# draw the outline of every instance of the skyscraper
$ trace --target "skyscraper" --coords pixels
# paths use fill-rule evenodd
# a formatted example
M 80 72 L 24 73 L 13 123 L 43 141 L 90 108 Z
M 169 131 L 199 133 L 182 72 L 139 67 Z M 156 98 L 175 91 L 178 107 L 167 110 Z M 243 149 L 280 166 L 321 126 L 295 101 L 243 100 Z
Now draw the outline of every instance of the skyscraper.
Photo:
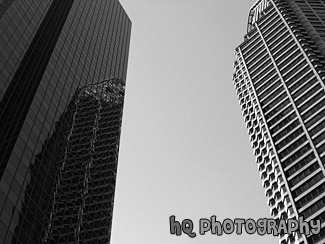
M 82 243 L 105 243 L 109 242 L 112 215 L 119 141 L 130 36 L 131 22 L 120 4 L 117 0 L 40 0 L 34 1 L 18 0 L 0 1 L 0 195 L 0 243 L 65 243 L 78 241 Z
M 283 219 L 303 217 L 307 221 L 314 219 L 321 219 L 322 228 L 319 234 L 301 235 L 297 232 L 290 235 L 280 234 L 280 243 L 325 243 L 325 167 L 325 57 L 325 3 L 320 0 L 258 0 L 250 10 L 248 20 L 247 33 L 242 44 L 237 47 L 235 52 L 236 58 L 234 65 L 235 71 L 233 79 L 239 101 L 252 145 L 272 216 L 276 219 Z

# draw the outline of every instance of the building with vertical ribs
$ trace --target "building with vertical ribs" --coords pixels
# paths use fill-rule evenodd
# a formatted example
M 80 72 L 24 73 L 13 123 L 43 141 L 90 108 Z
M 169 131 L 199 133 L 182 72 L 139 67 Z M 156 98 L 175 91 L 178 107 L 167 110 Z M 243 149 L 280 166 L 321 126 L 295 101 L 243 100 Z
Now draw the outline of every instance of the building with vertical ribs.
M 258 0 L 250 10 L 248 20 L 247 31 L 243 43 L 236 48 L 235 53 L 236 57 L 233 80 L 252 145 L 272 216 L 276 219 L 301 218 L 305 220 L 320 219 L 322 224 L 321 232 L 315 235 L 285 234 L 280 234 L 280 243 L 325 243 L 325 96 L 325 2 L 321 0 Z
M 117 168 L 117 162 L 124 95 L 124 85 L 116 80 L 107 80 L 78 89 L 61 120 L 66 125 L 59 133 L 64 138 L 65 144 L 63 152 L 60 157 L 58 173 L 55 182 L 52 205 L 49 211 L 49 220 L 46 227 L 43 242 L 48 243 L 108 243 L 110 231 L 114 196 L 114 190 Z M 29 229 L 25 225 L 23 229 Z
M 0 170 L 0 243 L 109 243 L 111 226 L 124 95 L 130 37 L 131 23 L 118 0 L 38 0 L 34 1 L 18 0 L 2 0 L 0 4 Z

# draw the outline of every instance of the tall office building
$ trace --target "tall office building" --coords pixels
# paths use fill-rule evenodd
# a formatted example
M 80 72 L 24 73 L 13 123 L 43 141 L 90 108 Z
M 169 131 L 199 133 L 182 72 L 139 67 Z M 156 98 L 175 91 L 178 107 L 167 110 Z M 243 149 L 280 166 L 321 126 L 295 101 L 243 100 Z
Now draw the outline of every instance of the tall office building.
M 301 218 L 305 220 L 320 219 L 322 224 L 319 234 L 311 234 L 301 235 L 297 232 L 290 235 L 280 233 L 280 243 L 325 243 L 325 120 L 325 2 L 321 0 L 258 0 L 250 10 L 248 20 L 247 33 L 242 44 L 237 47 L 235 52 L 236 58 L 234 65 L 235 71 L 233 79 L 239 101 L 255 155 L 258 167 L 270 208 L 271 215 L 276 219 Z
M 109 243 L 110 235 L 120 134 L 129 46 L 131 23 L 118 0 L 2 0 L 0 4 L 0 184 L 0 243 Z

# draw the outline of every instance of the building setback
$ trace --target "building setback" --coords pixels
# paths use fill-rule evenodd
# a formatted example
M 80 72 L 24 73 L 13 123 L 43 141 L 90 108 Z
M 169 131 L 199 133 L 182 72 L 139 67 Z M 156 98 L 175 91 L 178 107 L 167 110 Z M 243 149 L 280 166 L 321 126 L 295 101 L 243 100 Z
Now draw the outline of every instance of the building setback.
M 233 80 L 252 145 L 272 216 L 276 219 L 301 218 L 305 220 L 321 219 L 322 227 L 319 234 L 301 235 L 297 232 L 290 235 L 286 234 L 280 234 L 280 243 L 325 243 L 325 134 L 325 6 L 325 2 L 318 0 L 258 0 L 250 10 L 248 19 L 247 32 L 241 45 L 235 49 L 236 60 L 234 64 L 235 71 Z
M 40 0 L 34 1 L 18 0 L 0 1 L 0 187 L 0 243 L 109 243 L 110 237 L 118 153 L 124 94 L 130 37 L 131 23 L 118 0 Z

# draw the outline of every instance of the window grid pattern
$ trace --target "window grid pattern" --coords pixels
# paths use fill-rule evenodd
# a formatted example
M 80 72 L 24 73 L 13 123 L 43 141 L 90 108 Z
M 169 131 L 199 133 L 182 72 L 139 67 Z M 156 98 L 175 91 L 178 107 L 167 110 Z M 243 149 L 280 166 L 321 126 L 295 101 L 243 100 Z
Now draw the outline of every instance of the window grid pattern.
M 287 211 L 289 212 L 289 216 L 294 216 L 294 212 L 286 191 L 284 187 L 284 183 L 282 174 L 279 168 L 278 163 L 270 142 L 269 134 L 266 129 L 265 124 L 265 119 L 261 115 L 261 111 L 257 103 L 258 102 L 245 66 L 243 55 L 240 49 L 236 49 L 236 55 L 234 81 L 238 98 L 246 124 L 258 167 L 268 201 L 270 208 L 271 206 L 270 213 L 275 219 L 286 218 L 288 217 Z
M 296 3 L 308 18 L 313 20 L 312 24 L 319 33 L 320 37 L 324 27 L 325 7 L 324 2 L 318 0 L 312 1 L 299 0 L 287 1 L 272 0 L 269 7 L 263 12 L 263 16 L 255 20 L 255 25 L 257 25 L 270 55 L 266 55 L 267 51 L 256 33 L 256 28 L 252 26 L 240 47 L 235 50 L 236 57 L 235 66 L 244 61 L 242 73 L 248 73 L 249 81 L 256 90 L 257 99 L 261 107 L 261 112 L 266 119 L 265 127 L 270 132 L 272 141 L 275 145 L 271 149 L 277 151 L 285 177 L 288 183 L 288 188 L 294 196 L 293 206 L 299 214 L 307 218 L 316 217 L 323 211 L 325 206 L 320 203 L 325 194 L 323 189 L 325 156 L 325 116 L 324 65 L 324 57 L 321 49 L 306 30 L 303 21 L 297 17 L 297 9 L 293 8 Z M 287 236 L 280 237 L 280 243 L 305 242 L 307 237 L 295 235 L 294 238 Z M 308 237 L 308 241 L 315 244 L 313 237 Z M 325 237 L 317 235 L 317 242 Z M 241 48 L 242 57 L 238 54 Z M 234 81 L 236 76 L 237 70 L 235 69 Z M 253 37 L 254 44 L 249 40 Z M 244 120 L 249 124 L 252 122 Z M 249 100 L 248 105 L 253 101 Z
M 91 85 L 78 89 L 70 105 L 66 116 L 72 118 L 68 131 L 64 151 L 61 155 L 59 172 L 57 174 L 51 209 L 48 214 L 49 218 L 44 237 L 44 243 L 93 243 L 109 243 L 113 208 L 114 192 L 116 177 L 118 152 L 124 95 L 124 86 L 107 81 L 95 85 Z
M 58 155 L 62 155 L 72 120 L 69 110 L 76 93 L 78 87 L 112 77 L 117 77 L 125 80 L 128 57 L 131 23 L 125 12 L 117 0 L 106 1 L 102 0 L 80 0 L 74 1 L 57 39 L 53 51 L 49 52 L 50 57 L 36 89 L 35 95 L 29 95 L 28 99 L 31 103 L 26 109 L 26 117 L 14 118 L 22 121 L 21 128 L 16 140 L 13 144 L 13 148 L 6 166 L 2 169 L 3 173 L 0 183 L 0 243 L 41 243 L 45 238 L 53 200 L 53 196 L 61 159 Z M 38 0 L 31 4 L 25 1 L 15 0 L 7 10 L 0 20 L 0 50 L 20 50 L 15 57 L 10 53 L 0 52 L 5 58 L 0 58 L 0 62 L 5 66 L 10 63 L 13 68 L 8 69 L 11 73 L 6 74 L 5 84 L 0 86 L 0 95 L 5 94 L 11 85 L 12 78 L 15 73 L 15 67 L 20 65 L 42 22 L 54 1 L 44 1 Z M 110 230 L 110 224 L 108 220 L 106 229 Z M 69 1 L 59 1 L 64 3 Z
M 321 54 L 318 43 L 314 41 L 315 35 L 311 33 L 309 36 L 306 28 L 306 24 L 305 20 L 301 19 L 301 12 L 305 13 L 305 9 L 299 9 L 296 4 L 301 4 L 304 2 L 306 8 L 306 1 L 291 1 L 291 6 L 276 1 L 279 7 L 284 14 L 288 24 L 291 26 L 299 43 L 308 57 L 313 69 L 317 72 L 317 77 L 312 79 L 313 82 L 300 87 L 303 91 L 296 100 L 300 99 L 299 110 L 305 123 L 307 129 L 311 138 L 317 154 L 320 160 L 321 167 L 324 167 L 325 159 L 324 161 L 323 155 L 325 148 L 323 145 L 324 141 L 321 131 L 318 136 L 313 136 L 315 132 L 311 132 L 313 128 L 317 128 L 317 124 L 321 123 L 323 118 L 322 116 L 324 108 L 324 82 L 323 84 L 324 76 L 324 58 Z M 300 209 L 300 211 L 308 212 L 308 216 L 314 218 L 318 218 L 318 216 L 321 212 L 325 211 L 324 206 L 319 212 L 319 207 L 315 208 L 316 201 L 323 195 L 322 191 L 317 189 L 318 185 L 315 184 L 309 188 L 309 190 L 304 192 L 301 196 L 307 197 L 310 202 Z M 315 243 L 314 238 L 310 237 L 308 239 L 309 243 Z M 317 242 L 325 237 L 317 235 Z M 322 174 L 318 177 L 321 177 L 323 181 L 324 175 Z M 314 1 L 310 1 L 311 4 Z

